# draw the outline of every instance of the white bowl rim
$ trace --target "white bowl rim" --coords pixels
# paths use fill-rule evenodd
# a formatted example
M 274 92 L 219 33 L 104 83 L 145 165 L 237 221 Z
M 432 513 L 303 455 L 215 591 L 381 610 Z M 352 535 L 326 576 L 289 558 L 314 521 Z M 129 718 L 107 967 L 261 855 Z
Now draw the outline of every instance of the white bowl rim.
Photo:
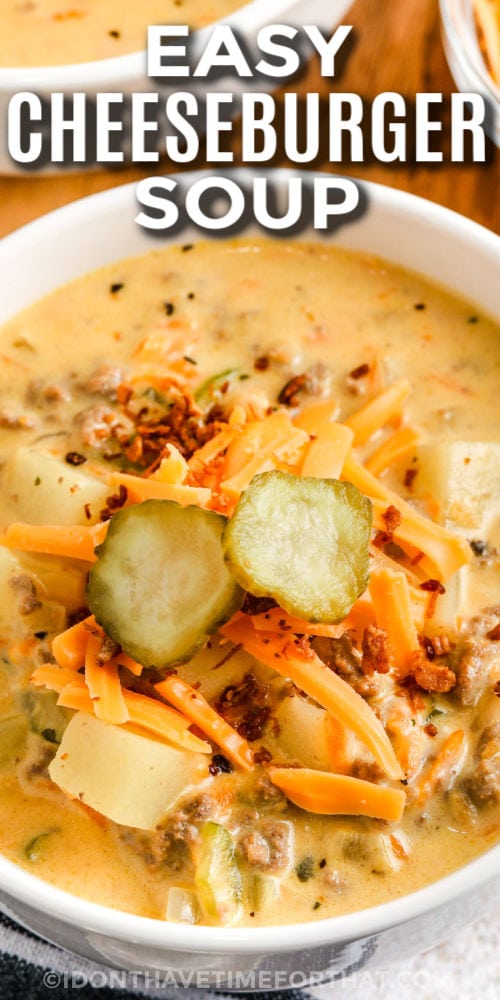
M 233 928 L 178 924 L 131 914 L 85 900 L 55 887 L 0 856 L 0 907 L 3 892 L 28 906 L 82 930 L 151 948 L 186 951 L 200 950 L 206 953 L 251 954 L 290 952 L 364 938 L 423 916 L 427 912 L 446 905 L 495 878 L 500 871 L 500 843 L 452 873 L 418 890 L 374 907 L 347 914 L 299 923 L 258 927 Z M 401 210 L 410 220 L 424 217 L 431 225 L 447 227 L 450 237 L 468 238 L 488 254 L 500 257 L 500 238 L 482 226 L 444 207 L 409 193 L 363 180 L 359 185 L 366 191 L 377 208 L 388 211 Z M 108 209 L 114 210 L 128 201 L 136 186 L 132 183 L 107 190 L 64 206 L 26 225 L 0 240 L 0 264 L 30 245 L 33 237 L 38 241 L 53 233 L 54 224 L 71 223 L 73 231 L 88 223 L 90 215 L 106 203 Z M 266 172 L 278 181 L 297 174 L 311 181 L 317 173 L 279 169 Z M 256 171 L 237 168 L 225 173 L 241 181 L 255 176 Z M 170 175 L 186 181 L 211 174 L 207 170 Z
M 105 59 L 51 66 L 29 67 L 0 67 L 0 91 L 48 91 L 63 88 L 79 89 L 94 88 L 103 89 L 105 85 L 116 86 L 117 81 L 144 79 L 146 72 L 146 49 Z M 247 0 L 231 13 L 193 32 L 199 40 L 200 46 L 204 44 L 214 26 L 219 23 L 234 24 L 244 34 L 250 36 L 255 27 L 265 23 L 279 23 L 281 17 L 293 4 L 293 0 Z M 354 0 L 328 0 L 332 5 L 337 4 L 342 15 Z M 167 78 L 165 84 L 168 88 L 169 82 Z M 332 23 L 336 16 L 332 13 Z

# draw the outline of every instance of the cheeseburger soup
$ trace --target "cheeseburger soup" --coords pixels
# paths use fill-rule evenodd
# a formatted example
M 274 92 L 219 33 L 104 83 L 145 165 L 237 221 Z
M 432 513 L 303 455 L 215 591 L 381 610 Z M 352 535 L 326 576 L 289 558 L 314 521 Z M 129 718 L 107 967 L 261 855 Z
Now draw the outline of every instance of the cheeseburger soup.
M 113 0 L 77 0 L 73 3 L 62 0 L 2 0 L 0 7 L 0 67 L 46 66 L 85 62 L 120 56 L 145 49 L 147 26 L 155 24 L 187 24 L 195 30 L 225 17 L 242 5 L 241 0 L 143 0 L 138 4 Z
M 56 291 L 5 325 L 1 334 L 0 400 L 1 520 L 0 575 L 0 848 L 8 858 L 54 885 L 100 903 L 157 919 L 252 926 L 322 918 L 372 906 L 417 889 L 462 865 L 498 841 L 500 814 L 500 587 L 498 574 L 500 458 L 498 407 L 500 362 L 498 329 L 472 306 L 377 258 L 322 246 L 264 241 L 180 245 L 109 266 Z

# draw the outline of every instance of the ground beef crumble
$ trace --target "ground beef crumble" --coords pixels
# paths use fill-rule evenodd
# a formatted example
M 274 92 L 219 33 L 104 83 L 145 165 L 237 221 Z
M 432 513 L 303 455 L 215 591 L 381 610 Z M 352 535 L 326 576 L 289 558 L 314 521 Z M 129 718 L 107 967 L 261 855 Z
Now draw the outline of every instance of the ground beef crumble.
M 494 804 L 500 797 L 500 720 L 485 728 L 479 741 L 476 756 L 477 762 L 472 776 L 466 783 L 467 790 L 473 800 L 479 805 Z

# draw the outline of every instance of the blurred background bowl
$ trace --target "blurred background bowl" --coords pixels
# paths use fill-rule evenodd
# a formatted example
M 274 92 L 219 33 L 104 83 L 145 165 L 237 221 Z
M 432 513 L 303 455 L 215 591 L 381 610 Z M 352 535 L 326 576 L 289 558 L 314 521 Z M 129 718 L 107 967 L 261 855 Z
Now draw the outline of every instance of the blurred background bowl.
M 488 109 L 486 125 L 486 130 L 497 146 L 500 147 L 500 88 L 491 75 L 486 64 L 479 42 L 478 28 L 474 13 L 472 0 L 440 0 L 441 18 L 443 42 L 448 63 L 456 85 L 461 92 L 469 92 L 481 94 L 486 100 Z
M 43 67 L 0 68 L 0 121 L 6 123 L 0 133 L 0 175 L 26 171 L 9 156 L 7 137 L 7 116 L 10 99 L 18 92 L 32 92 L 43 98 L 54 92 L 62 92 L 69 96 L 77 92 L 85 93 L 90 99 L 100 92 L 117 92 L 127 95 L 134 92 L 157 91 L 159 85 L 146 74 L 146 51 L 142 51 L 114 58 L 77 64 Z M 328 34 L 342 19 L 352 4 L 352 0 L 250 0 L 222 21 L 228 24 L 251 45 L 260 29 L 270 23 L 282 23 L 296 27 L 306 24 L 315 24 Z M 211 92 L 231 92 L 237 95 L 244 91 L 270 91 L 278 82 L 256 78 L 242 78 L 221 76 L 209 82 Z M 208 84 L 204 79 L 190 86 L 182 79 L 162 82 L 161 93 L 163 99 L 176 90 L 190 90 L 203 96 Z M 191 48 L 193 55 L 202 51 L 211 33 L 213 24 L 191 33 Z M 62 164 L 47 164 L 43 171 L 52 173 L 65 168 Z M 86 169 L 83 163 L 75 169 Z

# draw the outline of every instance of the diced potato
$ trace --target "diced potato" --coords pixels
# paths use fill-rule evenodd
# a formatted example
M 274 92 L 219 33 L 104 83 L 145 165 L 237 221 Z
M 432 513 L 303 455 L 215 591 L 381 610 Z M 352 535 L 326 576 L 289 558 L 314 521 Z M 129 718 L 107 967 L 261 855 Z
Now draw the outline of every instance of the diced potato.
M 500 508 L 500 444 L 491 442 L 471 442 L 454 441 L 420 446 L 417 450 L 419 472 L 414 482 L 415 494 L 431 503 L 433 515 L 448 528 L 472 541 L 490 540 L 493 546 L 498 544 Z M 479 573 L 472 563 L 462 568 L 447 581 L 445 594 L 438 598 L 432 619 L 427 624 L 427 630 L 438 631 L 443 628 L 459 627 L 464 617 L 469 617 L 485 606 L 497 603 L 500 599 L 500 584 L 496 567 L 482 567 Z
M 200 910 L 196 893 L 191 890 L 173 886 L 168 890 L 166 918 L 169 921 L 174 921 L 183 923 L 194 924 L 198 922 L 200 917 Z
M 322 770 L 332 770 L 331 753 L 329 747 L 327 721 L 327 712 L 296 694 L 292 697 L 285 697 L 277 707 L 275 714 L 279 724 L 279 734 L 277 742 L 281 750 L 285 752 L 289 758 L 305 767 Z
M 441 523 L 469 538 L 482 538 L 493 516 L 500 511 L 500 444 L 491 442 L 467 442 L 453 441 L 418 447 L 418 475 L 415 480 L 415 491 L 418 496 L 435 501 L 438 507 L 437 516 Z
M 15 591 L 9 584 L 8 580 L 22 572 L 20 564 L 16 557 L 6 548 L 0 547 L 0 641 L 12 637 L 12 623 L 17 613 L 18 600 L 18 596 Z
M 70 797 L 76 798 L 117 823 L 147 830 L 154 830 L 167 812 L 176 806 L 177 802 L 191 790 L 210 780 L 207 761 L 204 755 L 177 749 L 166 744 L 119 727 L 107 724 L 86 713 L 77 713 L 70 721 L 56 755 L 49 767 L 50 778 Z
M 110 493 L 110 488 L 98 478 L 86 471 L 84 466 L 75 467 L 58 458 L 33 448 L 25 446 L 18 448 L 6 473 L 5 484 L 5 500 L 11 521 L 23 521 L 33 524 L 92 524 L 99 520 L 100 512 L 106 505 L 106 499 Z
M 28 572 L 33 578 L 35 583 L 46 599 L 63 605 L 70 610 L 75 610 L 84 607 L 86 603 L 86 594 L 87 572 L 80 567 L 61 557 L 42 554 L 23 552 L 20 558 L 23 572 Z
M 38 589 L 37 585 L 38 581 L 35 577 L 34 581 L 40 603 L 28 614 L 19 614 L 18 610 L 20 599 L 20 592 L 8 582 L 12 579 L 26 573 L 26 569 L 18 559 L 7 549 L 0 546 L 0 642 L 10 642 L 33 635 L 38 632 L 56 633 L 62 631 L 66 626 L 67 616 L 65 607 L 60 603 L 47 600 L 43 588 Z
M 243 650 L 238 650 L 233 653 L 225 642 L 221 644 L 214 637 L 209 644 L 201 650 L 188 662 L 178 667 L 178 674 L 191 685 L 197 685 L 197 689 L 208 701 L 212 702 L 219 697 L 223 690 L 229 685 L 237 685 L 242 682 L 245 674 L 251 672 L 260 680 L 267 682 L 273 679 L 273 673 Z M 221 663 L 227 657 L 226 661 Z

